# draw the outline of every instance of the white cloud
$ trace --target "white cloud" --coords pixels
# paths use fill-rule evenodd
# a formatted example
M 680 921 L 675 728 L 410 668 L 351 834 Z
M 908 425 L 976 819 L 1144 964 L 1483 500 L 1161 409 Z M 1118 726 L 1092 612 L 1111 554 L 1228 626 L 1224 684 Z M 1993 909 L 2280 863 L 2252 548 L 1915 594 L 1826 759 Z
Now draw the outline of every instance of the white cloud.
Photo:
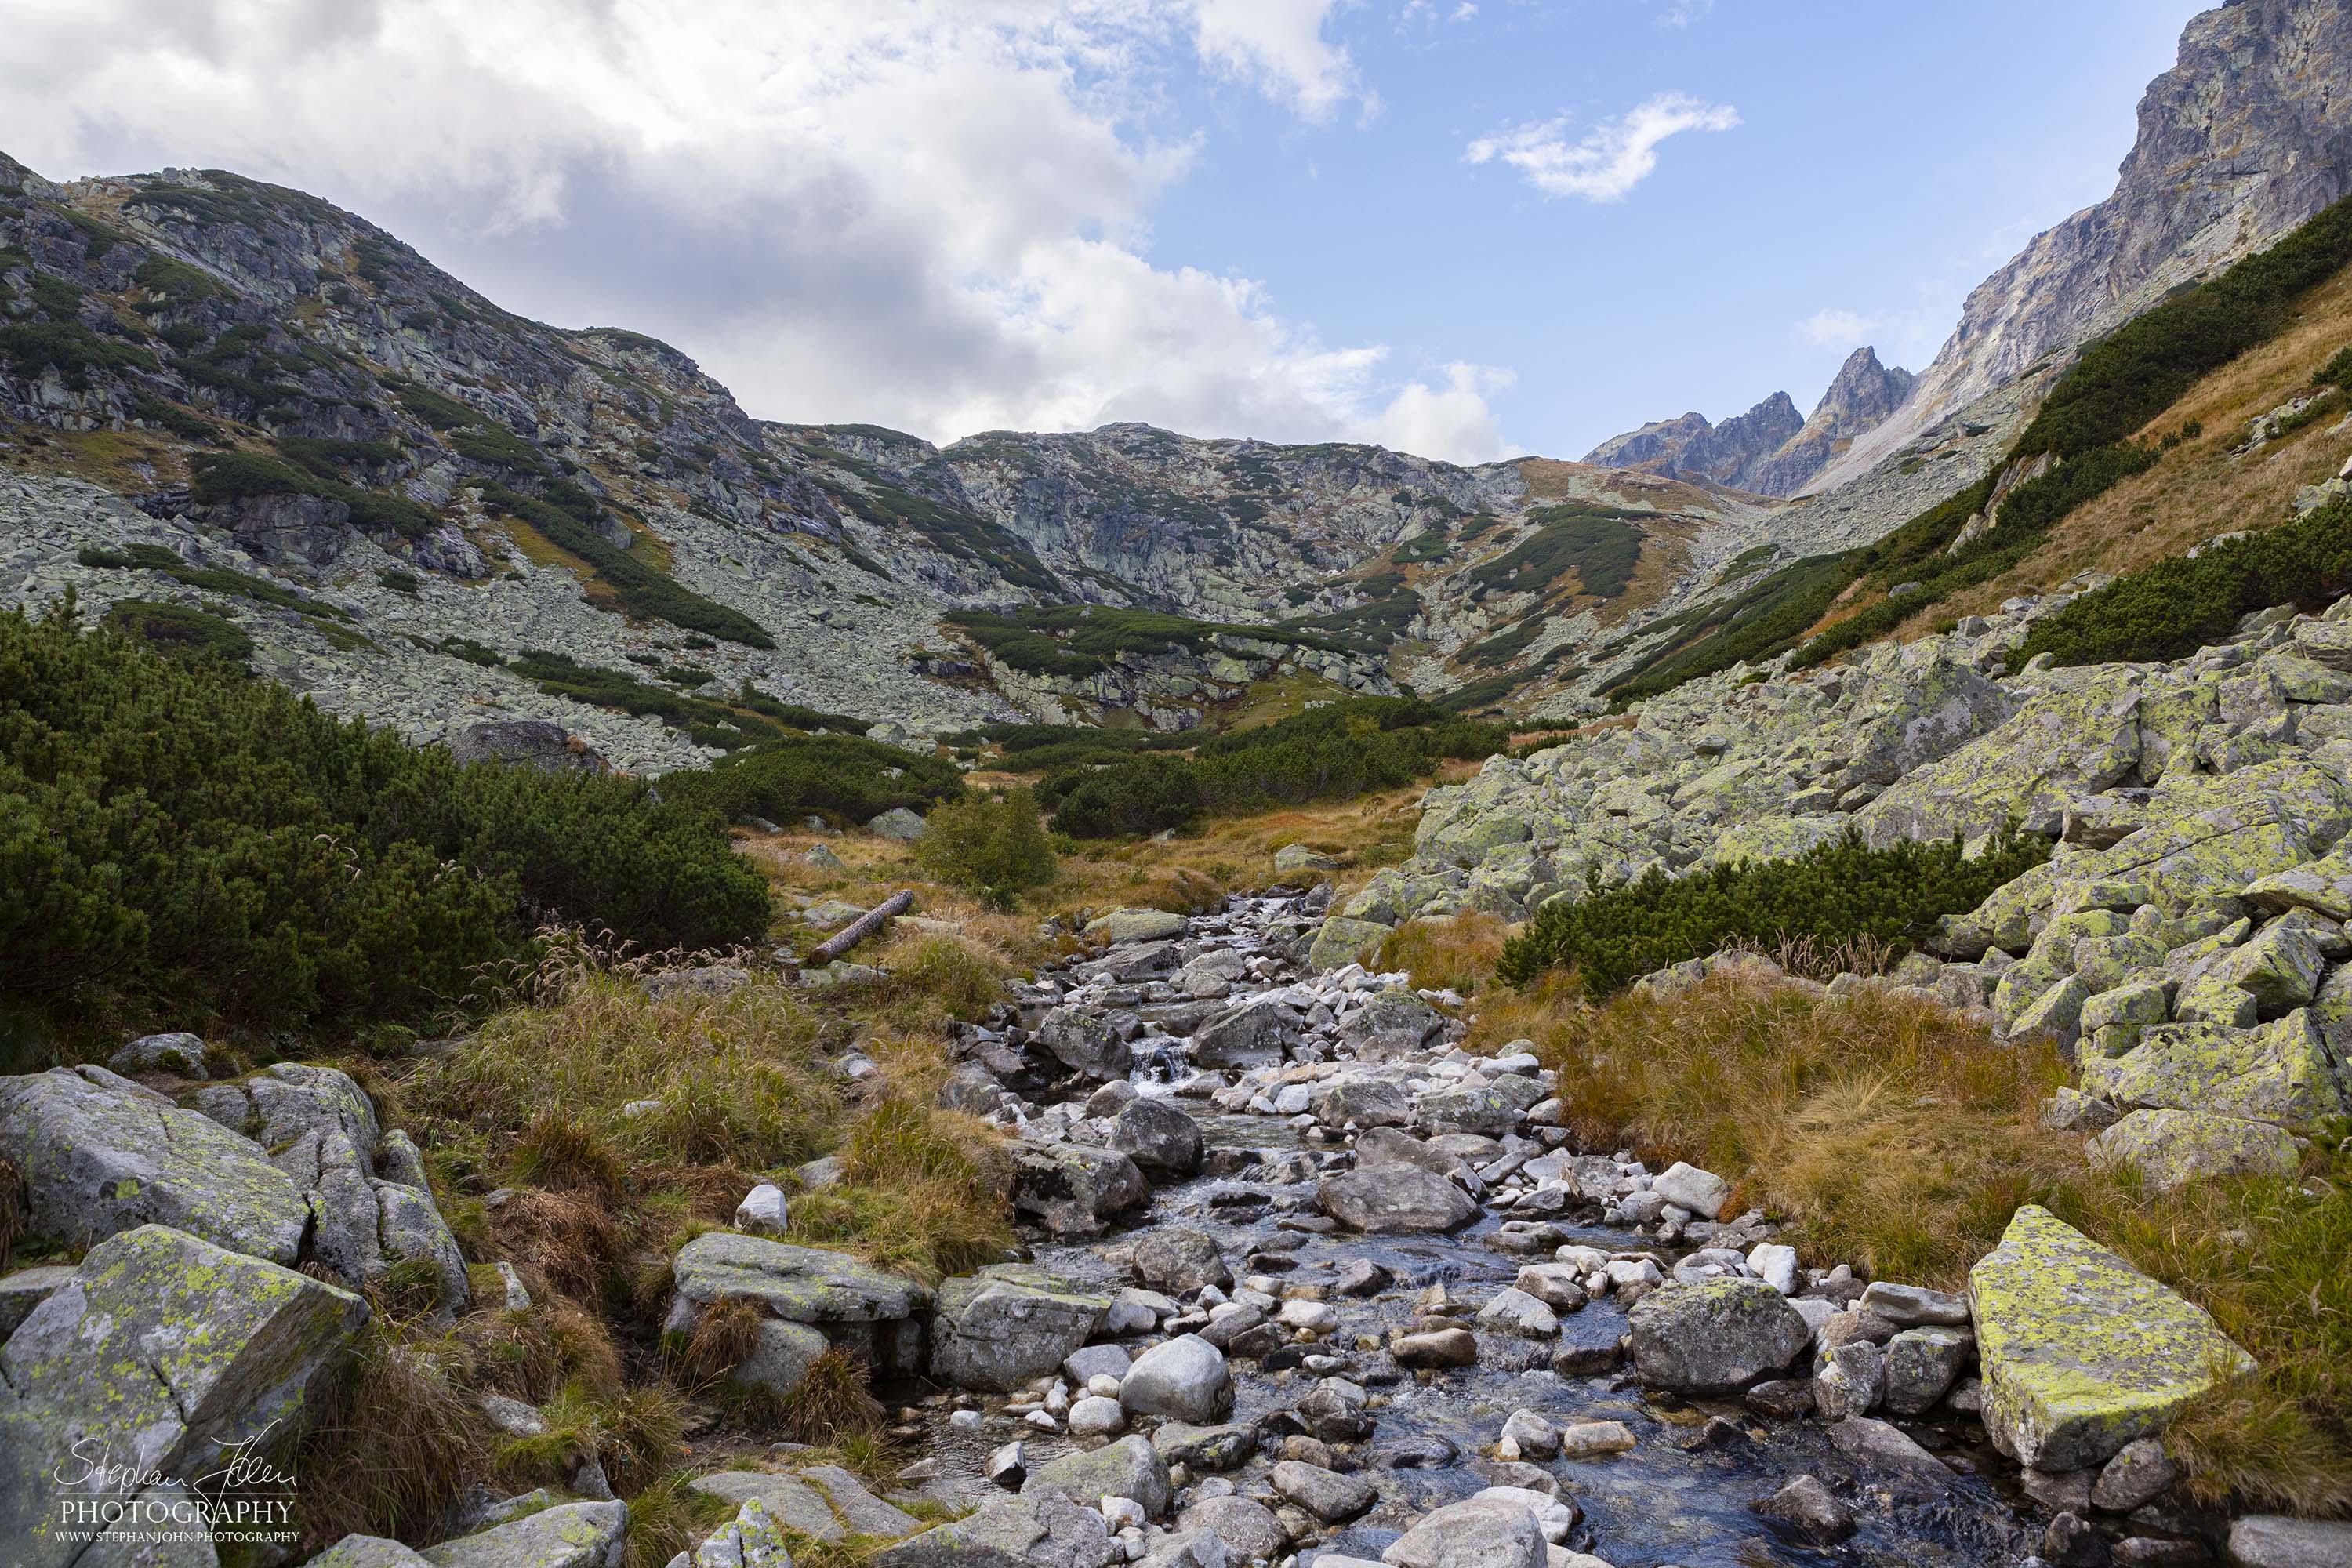
M 1362 94 L 1348 51 L 1327 42 L 1322 34 L 1334 0 L 1192 0 L 1195 42 L 1204 61 L 1286 98 L 1302 115 L 1318 121 L 1328 118 L 1339 103 Z
M 1461 23 L 1474 19 L 1478 15 L 1479 7 L 1475 0 L 1461 0 L 1448 17 L 1449 22 Z
M 1727 132 L 1742 122 L 1736 108 L 1707 104 L 1681 92 L 1659 93 L 1618 119 L 1604 121 L 1579 139 L 1570 142 L 1571 121 L 1567 117 L 1521 126 L 1471 142 L 1465 155 L 1474 164 L 1498 160 L 1520 171 L 1536 187 L 1549 196 L 1576 196 L 1599 203 L 1621 200 L 1656 169 L 1658 145 L 1670 137 L 1690 131 Z
M 1357 422 L 1356 437 L 1412 454 L 1440 450 L 1465 454 L 1463 460 L 1494 460 L 1520 454 L 1522 449 L 1506 442 L 1487 399 L 1512 384 L 1511 373 L 1491 367 L 1457 363 L 1443 366 L 1444 384 L 1436 388 L 1417 380 L 1399 391 L 1386 407 Z
M 1849 310 L 1826 308 L 1795 324 L 1796 334 L 1806 342 L 1823 348 L 1850 349 L 1862 343 L 1881 323 L 1881 318 Z
M 1345 0 L 516 0 L 488 7 L 459 0 L 13 0 L 0 68 L 0 147 L 53 177 L 181 165 L 222 166 L 314 191 L 379 221 L 509 308 L 552 321 L 626 325 L 675 342 L 768 418 L 877 421 L 944 440 L 987 427 L 1070 428 L 1135 417 L 1196 433 L 1312 440 L 1411 431 L 1425 455 L 1475 459 L 1501 449 L 1481 374 L 1424 382 L 1374 343 L 1328 346 L 1249 280 L 1151 264 L 1145 251 L 1157 203 L 1192 166 L 1198 132 L 1173 119 L 1162 78 L 1186 54 L 1310 120 L 1369 97 L 1327 26 Z
M 1714 7 L 1715 0 L 1671 0 L 1659 18 L 1660 25 L 1681 28 L 1687 27 L 1694 22 L 1710 14 Z

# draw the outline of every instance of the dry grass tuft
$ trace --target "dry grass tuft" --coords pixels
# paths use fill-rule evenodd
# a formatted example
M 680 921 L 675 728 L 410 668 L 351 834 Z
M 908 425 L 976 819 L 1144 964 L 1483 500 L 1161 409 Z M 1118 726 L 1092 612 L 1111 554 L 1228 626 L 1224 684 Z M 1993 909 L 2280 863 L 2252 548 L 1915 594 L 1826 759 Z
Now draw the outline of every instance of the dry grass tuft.
M 716 1301 L 701 1312 L 690 1335 L 669 1356 L 688 1386 L 698 1387 L 723 1380 L 757 1352 L 764 1313 L 751 1302 L 731 1299 Z
M 837 1184 L 797 1198 L 792 1206 L 792 1227 L 797 1238 L 821 1244 L 851 1246 L 869 1259 L 933 1280 L 1004 1258 L 1013 1244 L 1008 1205 L 1010 1163 L 1000 1134 L 970 1118 L 933 1110 L 901 1098 L 880 1102 L 852 1128 L 843 1146 L 844 1179 Z
M 589 1193 L 611 1201 L 621 1196 L 625 1184 L 620 1158 L 602 1131 L 551 1104 L 541 1108 L 514 1146 L 509 1163 L 518 1180 L 551 1189 Z
M 556 1293 L 583 1308 L 594 1309 L 606 1300 L 614 1285 L 625 1279 L 628 1240 L 625 1231 L 602 1197 L 585 1193 L 523 1189 L 488 1215 L 483 1245 L 490 1260 L 513 1262 L 535 1299 Z
M 26 1230 L 26 1206 L 25 1184 L 16 1164 L 5 1155 L 0 1155 L 0 1272 L 8 1268 L 12 1248 Z
M 301 1510 L 306 1555 L 352 1533 L 391 1537 L 416 1546 L 435 1541 L 445 1527 L 450 1499 L 488 1473 L 491 1442 L 487 1419 L 449 1373 L 465 1361 L 464 1347 L 411 1323 L 380 1317 L 372 1321 L 354 1354 L 337 1377 L 324 1386 L 300 1443 L 293 1472 L 302 1479 Z
M 1414 921 L 1398 928 L 1382 944 L 1375 961 L 1380 970 L 1409 972 L 1417 988 L 1451 990 L 1468 997 L 1491 982 L 1510 927 L 1494 915 L 1467 912 L 1452 917 Z
M 836 1346 L 813 1360 L 800 1385 L 783 1399 L 780 1414 L 793 1439 L 822 1447 L 842 1447 L 857 1438 L 871 1439 L 879 1431 L 886 1415 L 883 1405 L 871 1395 L 867 1368 L 851 1353 Z
M 657 1475 L 630 1499 L 622 1568 L 661 1568 L 680 1553 L 689 1553 L 732 1512 L 731 1504 L 689 1489 L 695 1472 L 675 1468 Z M 796 1564 L 807 1562 L 795 1542 L 791 1558 Z

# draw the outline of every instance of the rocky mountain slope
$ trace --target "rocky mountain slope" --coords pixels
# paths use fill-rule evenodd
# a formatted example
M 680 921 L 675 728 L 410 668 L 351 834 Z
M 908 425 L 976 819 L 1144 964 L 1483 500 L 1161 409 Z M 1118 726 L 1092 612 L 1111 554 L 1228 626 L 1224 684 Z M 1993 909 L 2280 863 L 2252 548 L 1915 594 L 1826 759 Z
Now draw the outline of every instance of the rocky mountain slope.
M 2259 250 L 2352 189 L 2352 9 L 2344 0 L 2234 0 L 2193 18 L 2183 32 L 2177 66 L 2152 81 L 2139 107 L 2138 132 L 2112 195 L 2047 232 L 1970 294 L 1958 325 L 1897 416 L 1859 439 L 1819 479 L 1822 490 L 1852 482 L 1934 426 L 2013 383 L 2040 361 L 2077 347 L 2145 309 L 2169 290 Z
M 488 717 L 553 717 L 625 767 L 659 769 L 706 755 L 714 716 L 678 720 L 687 699 L 756 712 L 761 702 L 871 717 L 930 734 L 1001 718 L 1087 721 L 1129 707 L 1162 724 L 1197 724 L 1268 679 L 1330 691 L 1392 689 L 1402 673 L 1441 689 L 1487 671 L 1456 669 L 1453 656 L 1534 617 L 1638 603 L 1675 578 L 1696 537 L 1760 507 L 1706 487 L 1549 463 L 1461 468 L 1362 446 L 1201 441 L 1133 425 L 1056 437 L 990 432 L 943 449 L 887 429 L 762 425 L 675 349 L 620 329 L 560 330 L 509 314 L 372 225 L 310 197 L 215 170 L 53 184 L 12 162 L 0 166 L 0 462 L 10 487 L 5 548 L 12 602 L 38 605 L 71 587 L 100 610 L 128 598 L 229 616 L 257 645 L 257 665 L 330 705 L 438 737 Z M 1066 604 L 1178 616 L 1194 626 L 1146 656 L 1113 652 L 1107 676 L 1045 679 L 971 628 L 972 614 L 1021 616 Z M 555 680 L 543 656 L 588 671 Z M 1247 628 L 1279 632 L 1253 653 Z

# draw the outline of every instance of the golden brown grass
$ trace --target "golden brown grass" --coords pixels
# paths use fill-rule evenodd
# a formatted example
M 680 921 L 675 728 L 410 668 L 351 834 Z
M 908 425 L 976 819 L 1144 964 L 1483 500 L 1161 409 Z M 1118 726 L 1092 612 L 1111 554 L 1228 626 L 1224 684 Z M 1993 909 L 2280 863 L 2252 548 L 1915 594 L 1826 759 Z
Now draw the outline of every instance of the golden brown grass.
M 307 1555 L 352 1533 L 389 1536 L 416 1546 L 440 1538 L 451 1498 L 488 1471 L 491 1432 L 480 1409 L 452 1383 L 444 1363 L 463 1361 L 462 1351 L 415 1324 L 380 1317 L 373 1321 L 351 1360 L 320 1389 L 301 1441 L 293 1472 L 301 1479 L 301 1523 Z
M 1407 970 L 1418 987 L 1429 989 L 1451 988 L 1466 998 L 1490 984 L 1510 927 L 1495 916 L 1475 911 L 1451 917 L 1410 921 L 1395 930 L 1379 949 L 1375 963 L 1381 971 Z
M 2333 476 L 2352 451 L 2352 438 L 2326 434 L 2334 420 L 2322 421 L 2241 459 L 2229 454 L 2245 437 L 2246 422 L 2306 391 L 2312 373 L 2352 340 L 2352 268 L 2311 293 L 2290 329 L 2203 379 L 2137 437 L 2148 445 L 2194 421 L 2203 433 L 2172 449 L 2155 468 L 2119 484 L 2063 520 L 2042 547 L 2011 572 L 1914 616 L 1895 634 L 1907 640 L 1956 616 L 1987 613 L 2010 595 L 2055 586 L 2087 568 L 2123 574 L 2179 553 L 2219 532 L 2270 527 L 2287 520 L 2287 506 L 2299 488 Z
M 1652 1163 L 1685 1158 L 1733 1180 L 1735 1203 L 1766 1208 L 1811 1264 L 1853 1263 L 1874 1276 L 1957 1289 L 2022 1203 L 2041 1203 L 2206 1310 L 2261 1367 L 2192 1406 L 2168 1435 L 2199 1497 L 2316 1515 L 2352 1511 L 2352 1149 L 2314 1154 L 2299 1180 L 2214 1180 L 2160 1195 L 2084 1165 L 2080 1138 L 2042 1128 L 2038 1105 L 2068 1074 L 2053 1047 L 2001 1044 L 1941 1005 L 1864 991 L 1840 1002 L 1756 976 L 1727 972 L 1672 997 L 1627 993 L 1597 1008 L 1584 1003 L 1568 974 L 1480 998 L 1472 1048 L 1529 1037 L 1559 1079 L 1580 1148 L 1631 1147 Z

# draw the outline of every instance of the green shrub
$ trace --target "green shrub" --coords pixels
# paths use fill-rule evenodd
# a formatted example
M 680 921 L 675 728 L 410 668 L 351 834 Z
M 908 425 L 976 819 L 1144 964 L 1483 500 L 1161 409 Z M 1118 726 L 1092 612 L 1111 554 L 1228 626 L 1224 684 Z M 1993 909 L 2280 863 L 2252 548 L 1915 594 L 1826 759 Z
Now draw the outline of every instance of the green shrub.
M 2060 610 L 2036 622 L 2025 641 L 2010 655 L 2013 667 L 2045 652 L 2059 665 L 2172 659 L 2229 637 L 2242 616 L 2279 605 L 2315 611 L 2352 588 L 2352 500 L 2337 500 L 2291 523 L 2209 548 L 2194 558 L 2168 558 L 2076 599 Z
M 1086 772 L 1058 773 L 1044 785 L 1055 830 L 1084 839 L 1156 832 L 1186 825 L 1201 810 L 1233 812 L 1358 795 L 1373 790 L 1400 787 L 1427 775 L 1441 760 L 1490 756 L 1508 743 L 1506 728 L 1467 720 L 1420 699 L 1347 699 L 1260 728 L 1214 736 L 1200 742 L 1192 760 L 1149 753 Z
M 438 518 L 430 510 L 404 497 L 370 491 L 312 473 L 265 454 L 238 450 L 207 455 L 197 460 L 191 489 L 193 499 L 205 505 L 273 495 L 301 495 L 345 504 L 352 525 L 368 531 L 390 531 L 410 539 L 422 538 L 438 525 Z
M 106 618 L 114 629 L 139 639 L 160 651 L 185 658 L 240 663 L 252 655 L 255 644 L 230 618 L 210 611 L 177 604 L 132 598 L 115 602 Z
M 657 949 L 754 941 L 770 918 L 764 884 L 705 815 L 654 801 L 644 785 L 616 777 L 455 764 L 446 752 L 335 719 L 271 683 L 247 680 L 212 659 L 165 659 L 107 630 L 83 634 L 64 609 L 37 622 L 16 613 L 0 620 L 0 879 L 17 894 L 0 903 L 0 1014 L 14 1007 L 194 1028 L 215 1018 L 255 1027 L 327 1028 L 426 1017 L 479 985 L 484 964 L 533 957 L 535 930 L 561 919 Z M 149 634 L 194 611 L 129 602 L 115 618 Z
M 961 776 L 950 760 L 920 756 L 851 735 L 779 735 L 735 752 L 708 770 L 677 773 L 663 779 L 661 789 L 668 797 L 707 808 L 730 821 L 755 815 L 782 823 L 814 813 L 859 823 L 898 806 L 920 811 L 962 794 Z
M 378 574 L 378 584 L 388 590 L 415 597 L 421 591 L 422 581 L 415 573 L 400 569 L 390 569 Z
M 1544 907 L 1522 934 L 1507 942 L 1496 972 L 1507 984 L 1525 984 L 1544 968 L 1573 964 L 1589 995 L 1606 995 L 1645 973 L 1740 942 L 1808 940 L 1822 950 L 1865 938 L 1901 951 L 1932 931 L 1938 917 L 1973 910 L 1988 894 L 2048 858 L 2048 841 L 2004 833 L 1976 858 L 1966 858 L 1958 838 L 1939 843 L 1900 842 L 1884 849 L 1869 848 L 1851 828 L 1843 837 L 1789 860 L 1728 863 L 1673 879 L 1654 866 L 1639 880 L 1603 889 L 1596 882 L 1583 900 Z
M 1016 787 L 1001 799 L 969 797 L 940 805 L 928 816 L 929 830 L 917 844 L 917 859 L 932 877 L 1002 908 L 1013 905 L 1023 891 L 1049 884 L 1056 873 L 1055 857 L 1041 823 L 1038 802 L 1031 789 Z
M 2352 346 L 2348 346 L 2336 354 L 2313 375 L 2314 385 L 2329 385 L 2352 393 Z
M 1644 533 L 1626 519 L 1637 515 L 1615 510 L 1583 507 L 1550 507 L 1530 511 L 1529 518 L 1540 524 L 1537 531 L 1501 556 L 1476 568 L 1470 575 L 1479 585 L 1495 591 L 1549 593 L 1555 583 L 1572 569 L 1578 574 L 1581 594 L 1611 599 L 1623 593 L 1638 563 Z
M 1055 803 L 1051 824 L 1055 831 L 1078 838 L 1101 838 L 1150 834 L 1185 826 L 1208 802 L 1198 772 L 1188 760 L 1164 755 L 1149 755 L 1087 773 L 1066 773 L 1047 781 L 1045 795 Z

